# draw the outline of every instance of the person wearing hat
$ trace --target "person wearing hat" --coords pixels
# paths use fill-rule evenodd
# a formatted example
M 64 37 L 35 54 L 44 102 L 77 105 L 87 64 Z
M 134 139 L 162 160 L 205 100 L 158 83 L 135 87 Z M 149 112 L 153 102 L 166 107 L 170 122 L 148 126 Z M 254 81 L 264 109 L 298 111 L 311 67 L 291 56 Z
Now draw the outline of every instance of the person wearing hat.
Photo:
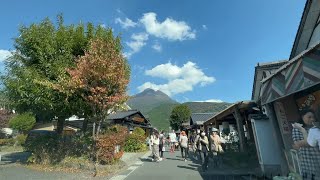
M 214 128 L 212 128 L 212 135 L 210 135 L 211 141 L 212 139 L 212 144 L 211 149 L 214 153 L 215 156 L 218 153 L 222 153 L 223 151 L 223 149 L 221 145 L 223 142 L 222 140 L 218 134 L 218 129 Z
M 222 139 L 219 136 L 219 130 L 215 128 L 212 128 L 212 134 L 210 135 L 211 143 L 212 141 L 211 145 L 211 149 L 212 153 L 215 166 L 218 166 L 218 160 L 219 162 L 218 157 L 219 157 L 218 155 L 224 152 L 224 151 L 221 144 L 223 143 Z

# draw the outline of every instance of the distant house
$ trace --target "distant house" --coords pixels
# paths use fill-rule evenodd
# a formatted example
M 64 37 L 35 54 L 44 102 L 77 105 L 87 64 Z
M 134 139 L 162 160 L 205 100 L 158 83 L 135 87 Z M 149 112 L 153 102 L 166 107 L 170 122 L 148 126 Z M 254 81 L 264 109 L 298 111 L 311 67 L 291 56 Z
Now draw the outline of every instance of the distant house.
M 153 129 L 150 122 L 140 111 L 136 110 L 129 110 L 127 111 L 119 111 L 109 115 L 107 118 L 109 124 L 119 124 L 128 127 L 128 130 L 132 132 L 135 127 L 139 127 L 145 130 L 148 135 L 152 129 Z
M 204 122 L 205 122 L 211 119 L 214 115 L 214 113 L 192 113 L 190 119 L 190 125 L 192 129 L 198 129 L 203 128 Z
M 122 111 L 114 112 L 108 116 L 106 121 L 103 123 L 102 127 L 104 128 L 108 126 L 118 124 L 127 127 L 130 132 L 134 130 L 134 128 L 139 127 L 145 130 L 148 136 L 151 132 L 153 128 L 150 123 L 149 121 L 140 111 L 136 110 L 129 110 L 127 111 Z M 83 128 L 84 118 L 80 118 L 76 116 L 73 116 L 65 120 L 63 133 L 66 134 L 70 135 L 82 131 Z M 48 130 L 55 130 L 57 127 L 56 121 L 54 121 L 50 124 L 50 123 L 42 126 L 38 125 L 35 129 Z M 93 124 L 92 122 L 88 122 L 87 129 L 88 130 L 92 129 L 93 128 Z

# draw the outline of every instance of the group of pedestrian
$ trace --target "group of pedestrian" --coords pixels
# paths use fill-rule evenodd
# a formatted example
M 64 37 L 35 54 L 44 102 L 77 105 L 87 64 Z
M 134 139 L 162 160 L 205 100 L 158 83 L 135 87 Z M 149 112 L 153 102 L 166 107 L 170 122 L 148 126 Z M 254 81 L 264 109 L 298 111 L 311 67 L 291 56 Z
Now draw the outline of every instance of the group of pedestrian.
M 220 138 L 218 129 L 214 128 L 212 128 L 212 134 L 210 134 L 211 144 L 211 148 L 209 148 L 209 140 L 207 136 L 206 135 L 205 131 L 202 130 L 202 131 L 198 129 L 195 136 L 194 135 L 191 139 L 193 142 L 193 147 L 195 154 L 201 162 L 202 164 L 202 170 L 205 171 L 208 169 L 209 155 L 212 155 L 213 157 L 214 162 L 217 163 L 217 156 L 224 152 L 222 145 L 222 144 L 226 142 L 221 138 Z
M 210 134 L 211 144 L 211 148 L 209 148 L 209 140 L 205 132 L 198 129 L 194 135 L 190 135 L 190 140 L 185 131 L 181 131 L 181 133 L 177 136 L 174 130 L 170 133 L 167 138 L 162 130 L 160 135 L 158 131 L 154 131 L 150 139 L 150 143 L 152 151 L 153 156 L 152 161 L 158 162 L 164 160 L 163 153 L 165 150 L 165 144 L 168 143 L 170 148 L 169 152 L 174 153 L 176 149 L 176 145 L 180 146 L 181 156 L 183 161 L 187 161 L 189 154 L 189 145 L 190 143 L 194 153 L 197 155 L 197 159 L 201 162 L 203 171 L 205 171 L 208 169 L 209 153 L 215 157 L 224 152 L 222 145 L 225 142 L 219 136 L 218 129 L 214 128 L 212 130 L 212 134 Z

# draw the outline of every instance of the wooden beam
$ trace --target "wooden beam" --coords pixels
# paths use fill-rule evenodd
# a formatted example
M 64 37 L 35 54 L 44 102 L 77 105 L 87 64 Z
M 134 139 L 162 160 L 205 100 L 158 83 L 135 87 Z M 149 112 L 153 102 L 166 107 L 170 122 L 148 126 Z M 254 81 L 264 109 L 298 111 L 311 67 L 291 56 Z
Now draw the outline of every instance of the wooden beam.
M 235 118 L 237 123 L 237 127 L 239 136 L 240 146 L 240 152 L 244 152 L 246 151 L 245 138 L 243 126 L 243 119 L 238 108 L 238 106 L 235 106 L 233 114 Z

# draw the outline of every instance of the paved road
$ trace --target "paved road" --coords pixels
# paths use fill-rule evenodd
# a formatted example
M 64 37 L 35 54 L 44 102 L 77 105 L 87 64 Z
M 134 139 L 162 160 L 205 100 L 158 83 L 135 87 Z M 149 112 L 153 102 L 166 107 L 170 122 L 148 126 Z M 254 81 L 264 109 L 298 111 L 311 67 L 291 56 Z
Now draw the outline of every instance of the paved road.
M 204 180 L 230 180 L 237 180 L 254 179 L 252 178 L 237 174 L 229 175 L 233 172 L 227 172 L 222 169 L 220 170 L 211 168 L 208 172 L 202 172 L 200 163 L 194 158 L 189 159 L 187 162 L 183 161 L 179 151 L 173 154 L 169 153 L 165 153 L 165 159 L 160 162 L 152 162 L 149 157 L 142 158 L 140 162 L 139 161 L 134 165 L 128 168 L 128 170 L 123 172 L 117 176 L 112 179 L 115 180 L 165 180 L 163 179 L 170 180 Z
M 151 160 L 146 153 L 144 157 L 138 159 L 131 155 L 125 156 L 123 160 L 128 163 L 129 167 L 110 180 L 155 180 L 192 180 L 240 180 L 255 180 L 249 177 L 244 178 L 243 173 L 239 172 L 235 170 L 230 171 L 224 168 L 214 168 L 209 166 L 209 170 L 206 172 L 201 172 L 201 164 L 194 158 L 189 159 L 187 162 L 183 161 L 179 151 L 178 151 L 173 154 L 166 152 L 164 161 L 158 162 L 151 162 Z M 96 180 L 101 179 L 108 179 L 108 177 L 97 177 L 93 178 L 91 175 L 84 173 L 74 173 L 52 172 L 47 172 L 32 170 L 19 165 L 15 165 L 15 161 L 23 161 L 25 155 L 17 153 L 12 155 L 8 155 L 4 158 L 7 163 L 0 165 L 0 180 L 18 180 L 22 179 L 26 180 L 33 179 L 65 179 L 69 180 L 88 179 L 92 179 Z

